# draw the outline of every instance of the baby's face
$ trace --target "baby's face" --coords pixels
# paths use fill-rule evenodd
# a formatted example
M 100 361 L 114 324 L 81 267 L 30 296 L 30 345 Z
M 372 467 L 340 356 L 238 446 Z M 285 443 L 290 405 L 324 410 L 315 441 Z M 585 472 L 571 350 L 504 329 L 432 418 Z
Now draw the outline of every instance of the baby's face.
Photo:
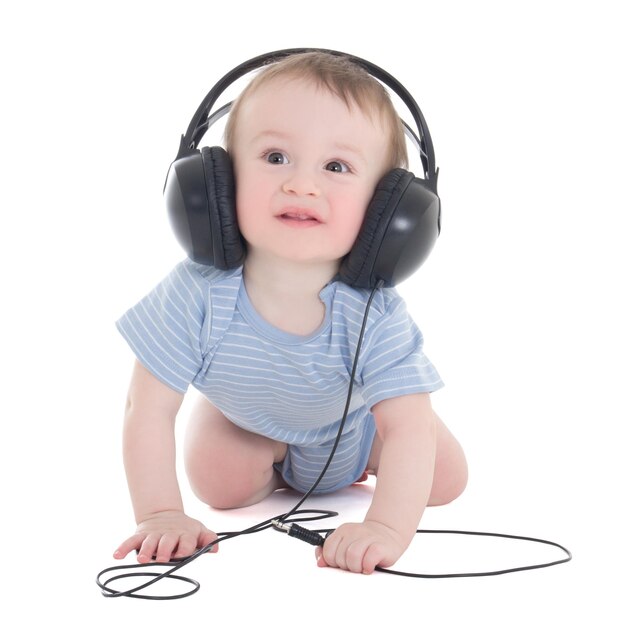
M 375 114 L 371 119 L 355 105 L 350 109 L 336 96 L 303 80 L 275 80 L 260 86 L 241 106 L 232 149 L 236 181 L 237 216 L 240 229 L 249 247 L 283 258 L 308 263 L 337 261 L 351 250 L 377 183 L 387 170 L 388 137 Z

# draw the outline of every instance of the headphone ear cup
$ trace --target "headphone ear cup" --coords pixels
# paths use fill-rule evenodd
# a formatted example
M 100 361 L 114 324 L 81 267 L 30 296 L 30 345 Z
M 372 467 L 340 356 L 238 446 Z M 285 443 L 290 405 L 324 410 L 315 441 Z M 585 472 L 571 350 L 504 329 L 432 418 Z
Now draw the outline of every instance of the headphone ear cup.
M 366 213 L 360 232 L 352 249 L 342 262 L 339 272 L 339 278 L 351 286 L 359 288 L 374 288 L 380 279 L 388 287 L 396 285 L 415 271 L 425 260 L 434 245 L 439 233 L 440 203 L 438 196 L 410 172 L 397 167 L 385 175 L 378 185 Z
M 204 148 L 200 151 L 196 150 L 174 161 L 169 168 L 164 190 L 165 204 L 175 236 L 188 257 L 198 263 L 225 270 L 235 268 L 242 264 L 245 253 L 245 247 L 237 225 L 234 197 L 235 191 L 232 167 L 228 154 L 221 148 Z
M 228 154 L 222 147 L 205 147 L 201 150 L 208 203 L 207 206 L 211 231 L 206 235 L 212 240 L 213 258 L 213 265 L 219 269 L 233 269 L 242 265 L 245 254 L 245 247 L 237 224 L 235 197 L 235 184 L 232 163 Z

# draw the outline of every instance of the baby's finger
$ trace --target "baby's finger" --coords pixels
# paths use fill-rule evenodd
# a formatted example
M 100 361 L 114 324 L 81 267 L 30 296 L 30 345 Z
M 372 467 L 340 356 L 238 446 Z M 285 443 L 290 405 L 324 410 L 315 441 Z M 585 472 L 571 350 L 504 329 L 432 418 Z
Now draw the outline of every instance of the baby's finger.
M 343 553 L 342 549 L 343 537 L 339 533 L 335 533 L 332 537 L 325 541 L 322 548 L 322 558 L 325 564 L 330 567 L 337 567 L 345 569 L 345 563 L 343 563 Z
M 142 543 L 146 536 L 142 534 L 136 534 L 129 538 L 124 541 L 116 550 L 113 555 L 115 559 L 122 559 L 126 557 L 131 551 L 139 549 Z
M 364 555 L 368 549 L 369 543 L 367 540 L 361 539 L 362 540 L 355 541 L 350 544 L 346 550 L 346 569 L 352 572 L 361 573 L 364 569 L 363 561 Z
M 367 550 L 363 558 L 363 568 L 362 572 L 365 574 L 370 574 L 374 572 L 376 566 L 383 562 L 384 552 L 382 547 L 378 544 L 374 543 Z
M 214 532 L 208 530 L 204 530 L 200 535 L 197 546 L 200 547 L 204 547 L 219 538 Z M 215 545 L 211 547 L 210 552 L 213 553 L 217 552 L 219 548 L 219 544 L 215 544 Z
M 328 565 L 323 556 L 321 548 L 317 547 L 315 551 L 317 562 L 318 567 L 328 567 Z
M 160 538 L 156 552 L 156 561 L 162 563 L 167 562 L 170 560 L 173 553 L 176 549 L 180 539 L 179 533 L 165 533 Z
M 162 535 L 158 534 L 151 534 L 146 537 L 141 545 L 137 559 L 138 563 L 146 563 L 151 561 L 158 547 L 159 541 Z
M 178 541 L 178 545 L 174 556 L 177 558 L 181 558 L 189 556 L 195 552 L 198 546 L 198 542 L 194 534 L 185 533 L 180 537 Z

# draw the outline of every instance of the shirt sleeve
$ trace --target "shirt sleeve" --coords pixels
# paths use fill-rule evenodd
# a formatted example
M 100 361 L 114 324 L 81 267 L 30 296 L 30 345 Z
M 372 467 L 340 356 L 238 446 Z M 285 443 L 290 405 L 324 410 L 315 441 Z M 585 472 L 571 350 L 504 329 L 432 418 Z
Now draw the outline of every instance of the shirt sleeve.
M 128 343 L 137 358 L 153 375 L 176 391 L 184 394 L 202 367 L 203 361 L 203 344 L 206 338 L 208 288 L 203 276 L 188 262 L 184 260 L 167 277 L 116 322 L 116 326 Z
M 367 340 L 364 346 L 364 359 L 361 370 L 361 378 L 363 386 L 361 390 L 362 397 L 370 409 L 377 403 L 385 399 L 415 393 L 431 392 L 443 387 L 443 382 L 434 366 L 423 352 L 423 335 L 408 313 L 405 302 L 399 295 L 395 294 L 387 304 L 386 311 L 374 324 L 367 336 Z

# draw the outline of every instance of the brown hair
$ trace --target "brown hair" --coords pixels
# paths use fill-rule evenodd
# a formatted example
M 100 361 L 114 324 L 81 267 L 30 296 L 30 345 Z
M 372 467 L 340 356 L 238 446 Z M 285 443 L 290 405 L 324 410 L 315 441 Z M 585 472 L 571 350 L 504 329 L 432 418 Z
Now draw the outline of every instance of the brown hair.
M 265 68 L 251 80 L 235 102 L 230 112 L 224 135 L 227 150 L 232 149 L 239 111 L 242 102 L 259 87 L 276 78 L 293 78 L 308 80 L 326 89 L 344 101 L 348 109 L 355 103 L 362 112 L 371 117 L 373 113 L 378 113 L 389 132 L 389 150 L 388 159 L 389 169 L 396 167 L 407 167 L 408 159 L 403 124 L 395 109 L 385 88 L 363 68 L 346 58 L 322 52 L 308 52 L 292 55 Z

